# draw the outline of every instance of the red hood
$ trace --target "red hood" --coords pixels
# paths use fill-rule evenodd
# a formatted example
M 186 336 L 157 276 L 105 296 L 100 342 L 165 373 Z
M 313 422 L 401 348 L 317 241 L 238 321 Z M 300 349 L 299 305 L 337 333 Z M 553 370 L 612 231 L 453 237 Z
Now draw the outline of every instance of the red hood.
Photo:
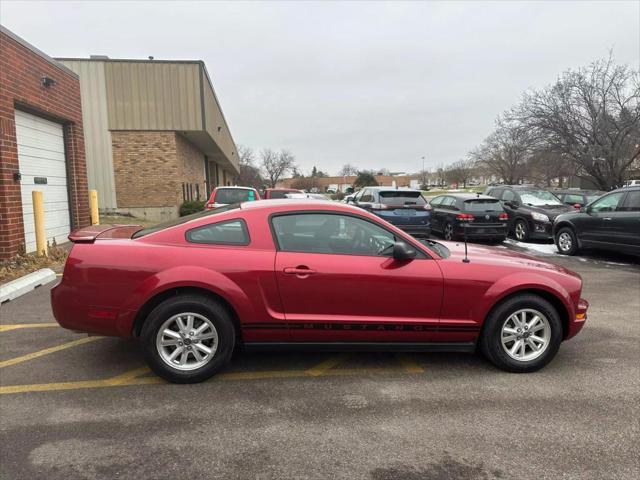
M 471 262 L 481 263 L 487 265 L 511 266 L 519 268 L 541 269 L 570 275 L 577 278 L 581 278 L 578 274 L 564 267 L 524 253 L 517 252 L 503 248 L 468 244 L 468 257 Z M 448 242 L 442 241 L 441 243 L 449 249 L 451 254 L 447 261 L 461 261 L 464 257 L 464 243 L 458 242 Z

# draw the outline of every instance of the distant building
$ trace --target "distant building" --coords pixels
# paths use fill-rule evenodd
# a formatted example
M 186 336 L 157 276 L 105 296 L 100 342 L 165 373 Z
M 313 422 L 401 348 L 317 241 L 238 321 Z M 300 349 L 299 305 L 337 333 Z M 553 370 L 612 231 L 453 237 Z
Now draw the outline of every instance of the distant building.
M 158 220 L 177 216 L 179 204 L 189 200 L 204 200 L 215 186 L 233 184 L 239 172 L 237 150 L 213 88 L 211 80 L 202 61 L 132 60 L 111 59 L 105 56 L 93 56 L 89 59 L 73 58 L 61 58 L 57 60 L 79 75 L 82 100 L 89 188 L 98 190 L 100 210 L 127 212 L 137 216 Z

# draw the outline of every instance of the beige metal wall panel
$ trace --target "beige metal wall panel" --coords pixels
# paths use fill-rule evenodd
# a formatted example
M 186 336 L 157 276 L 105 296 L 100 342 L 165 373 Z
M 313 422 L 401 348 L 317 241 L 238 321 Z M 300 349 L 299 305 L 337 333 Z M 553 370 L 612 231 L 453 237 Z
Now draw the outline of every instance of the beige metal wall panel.
M 212 86 L 210 83 L 204 67 L 202 67 L 202 74 L 204 101 L 205 119 L 205 130 L 213 139 L 233 168 L 239 173 L 239 162 L 236 147 L 216 96 Z
M 105 81 L 105 62 L 89 61 L 60 60 L 64 65 L 80 76 L 81 99 L 88 182 L 89 188 L 97 190 L 100 209 L 117 209 L 112 153 L 111 135 L 108 129 L 108 120 L 107 97 Z
M 115 61 L 108 61 L 105 65 L 105 71 L 108 111 L 109 130 L 166 130 L 187 131 L 202 130 L 202 113 L 200 95 L 200 65 L 196 63 Z

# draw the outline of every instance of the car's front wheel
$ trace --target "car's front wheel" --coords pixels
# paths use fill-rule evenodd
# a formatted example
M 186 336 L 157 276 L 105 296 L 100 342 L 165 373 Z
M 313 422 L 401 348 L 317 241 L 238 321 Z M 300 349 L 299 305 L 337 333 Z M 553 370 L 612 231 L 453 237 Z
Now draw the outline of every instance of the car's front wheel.
M 573 255 L 577 252 L 578 248 L 577 240 L 575 234 L 572 229 L 568 227 L 564 227 L 559 230 L 556 234 L 555 238 L 555 242 L 558 250 L 561 254 L 568 255 Z
M 480 340 L 480 347 L 485 357 L 502 370 L 519 373 L 536 371 L 548 364 L 555 356 L 562 340 L 562 325 L 557 311 L 548 301 L 541 297 L 531 294 L 522 294 L 511 297 L 494 308 L 486 320 Z
M 232 320 L 226 308 L 214 300 L 201 295 L 178 295 L 163 302 L 152 311 L 145 322 L 141 333 L 140 339 L 146 359 L 151 369 L 159 376 L 173 383 L 195 383 L 203 381 L 214 375 L 230 358 L 235 342 L 235 333 Z
M 527 222 L 522 219 L 518 219 L 514 224 L 514 234 L 515 238 L 519 241 L 526 242 L 529 238 L 529 228 Z

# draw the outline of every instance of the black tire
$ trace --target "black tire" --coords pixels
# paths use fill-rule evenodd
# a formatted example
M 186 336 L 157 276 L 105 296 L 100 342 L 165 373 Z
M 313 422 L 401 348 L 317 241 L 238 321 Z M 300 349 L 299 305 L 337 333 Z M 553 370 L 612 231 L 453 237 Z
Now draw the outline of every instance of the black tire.
M 520 294 L 509 298 L 495 307 L 485 321 L 479 343 L 480 350 L 487 359 L 497 367 L 505 371 L 517 373 L 523 373 L 537 371 L 549 363 L 556 355 L 563 337 L 562 324 L 557 310 L 546 300 L 534 294 Z M 546 349 L 536 358 L 527 361 L 514 359 L 506 352 L 502 344 L 502 327 L 510 316 L 521 309 L 531 309 L 541 313 L 546 317 L 551 331 Z
M 529 226 L 527 221 L 523 219 L 519 219 L 514 222 L 513 231 L 514 236 L 516 240 L 524 242 L 528 241 L 530 236 Z M 523 230 L 518 230 L 521 228 Z
M 570 227 L 564 227 L 559 229 L 556 233 L 554 240 L 559 253 L 566 255 L 573 255 L 577 253 L 578 249 L 578 244 L 577 239 L 575 233 Z
M 446 222 L 443 228 L 443 238 L 448 241 L 456 241 L 457 237 L 454 232 L 454 229 L 453 224 L 449 223 L 451 222 Z
M 144 323 L 140 337 L 140 341 L 147 363 L 155 374 L 173 383 L 194 383 L 201 382 L 210 378 L 228 362 L 233 352 L 235 341 L 235 331 L 231 316 L 225 307 L 218 302 L 205 296 L 189 294 L 176 296 L 164 301 L 151 312 Z M 217 347 L 211 359 L 204 365 L 196 369 L 186 371 L 174 368 L 164 361 L 155 345 L 159 330 L 167 320 L 176 315 L 188 312 L 198 314 L 209 320 L 213 325 L 217 334 Z

